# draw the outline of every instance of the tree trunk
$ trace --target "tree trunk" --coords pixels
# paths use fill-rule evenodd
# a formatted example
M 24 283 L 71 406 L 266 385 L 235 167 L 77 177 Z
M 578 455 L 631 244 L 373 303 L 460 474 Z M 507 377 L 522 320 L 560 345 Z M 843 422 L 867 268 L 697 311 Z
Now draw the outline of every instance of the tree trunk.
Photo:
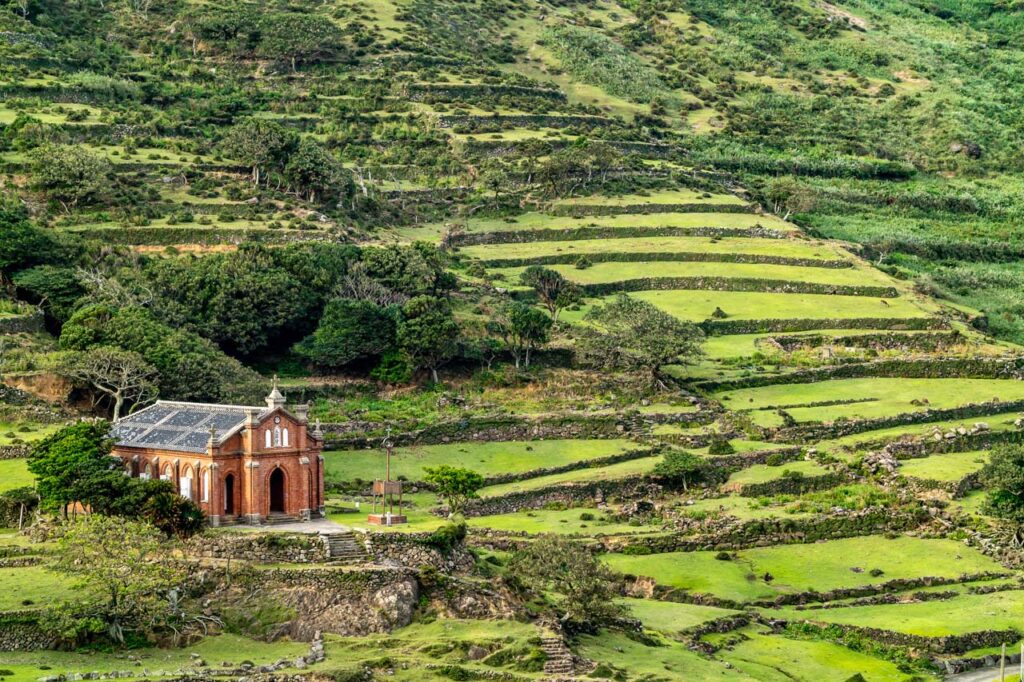
M 525 368 L 528 369 L 530 365 L 530 356 L 531 350 L 529 346 L 526 348 L 525 355 Z
M 119 421 L 124 402 L 124 398 L 122 392 L 118 392 L 114 394 L 115 401 L 113 411 L 113 420 L 115 423 Z
M 434 383 L 439 383 L 439 378 L 438 373 L 436 367 L 430 367 L 431 371 L 432 379 Z

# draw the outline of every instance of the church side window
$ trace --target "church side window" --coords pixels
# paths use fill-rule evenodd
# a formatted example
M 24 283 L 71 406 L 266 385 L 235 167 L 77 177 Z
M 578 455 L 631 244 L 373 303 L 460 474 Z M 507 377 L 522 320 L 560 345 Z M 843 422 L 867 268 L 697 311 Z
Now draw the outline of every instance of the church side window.
M 265 447 L 269 449 L 272 445 L 272 435 L 270 429 L 265 430 Z
M 282 432 L 280 426 L 275 426 L 273 432 L 273 441 L 274 447 L 281 447 L 282 443 Z
M 282 432 L 282 444 L 285 448 L 289 446 L 289 432 L 288 428 L 284 428 Z

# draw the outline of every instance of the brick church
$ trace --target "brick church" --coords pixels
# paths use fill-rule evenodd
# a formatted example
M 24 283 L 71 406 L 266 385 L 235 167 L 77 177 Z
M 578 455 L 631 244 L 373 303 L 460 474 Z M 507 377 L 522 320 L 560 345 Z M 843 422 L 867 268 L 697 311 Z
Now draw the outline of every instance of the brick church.
M 181 495 L 200 505 L 212 526 L 240 523 L 258 524 L 278 520 L 306 520 L 324 515 L 324 483 L 323 436 L 318 424 L 311 431 L 308 427 L 308 405 L 296 405 L 287 410 L 275 376 L 273 388 L 262 407 L 162 401 L 123 418 L 113 426 L 112 435 L 115 440 L 113 454 L 122 459 L 129 474 L 134 477 L 170 480 Z

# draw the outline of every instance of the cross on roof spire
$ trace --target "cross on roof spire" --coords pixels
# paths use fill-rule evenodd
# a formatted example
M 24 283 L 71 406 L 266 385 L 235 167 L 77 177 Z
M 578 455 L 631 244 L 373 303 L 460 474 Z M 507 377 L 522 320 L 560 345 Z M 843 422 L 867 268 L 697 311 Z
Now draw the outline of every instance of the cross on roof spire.
M 266 396 L 265 401 L 269 409 L 275 409 L 281 407 L 286 403 L 286 399 L 279 389 L 279 380 L 277 374 L 275 373 L 272 380 L 272 391 Z

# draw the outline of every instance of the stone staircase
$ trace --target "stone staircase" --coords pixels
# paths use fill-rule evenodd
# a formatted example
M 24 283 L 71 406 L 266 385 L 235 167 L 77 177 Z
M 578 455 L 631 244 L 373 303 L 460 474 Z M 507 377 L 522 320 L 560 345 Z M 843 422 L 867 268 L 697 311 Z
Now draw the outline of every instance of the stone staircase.
M 344 564 L 365 561 L 366 557 L 364 550 L 351 531 L 341 531 L 324 534 L 323 537 L 328 546 L 329 563 Z
M 575 672 L 572 654 L 561 637 L 554 636 L 541 639 L 541 648 L 548 658 L 544 665 L 543 672 L 555 679 L 571 679 Z
M 271 512 L 266 518 L 265 525 L 276 525 L 293 523 L 297 523 L 301 521 L 300 517 L 277 512 Z

